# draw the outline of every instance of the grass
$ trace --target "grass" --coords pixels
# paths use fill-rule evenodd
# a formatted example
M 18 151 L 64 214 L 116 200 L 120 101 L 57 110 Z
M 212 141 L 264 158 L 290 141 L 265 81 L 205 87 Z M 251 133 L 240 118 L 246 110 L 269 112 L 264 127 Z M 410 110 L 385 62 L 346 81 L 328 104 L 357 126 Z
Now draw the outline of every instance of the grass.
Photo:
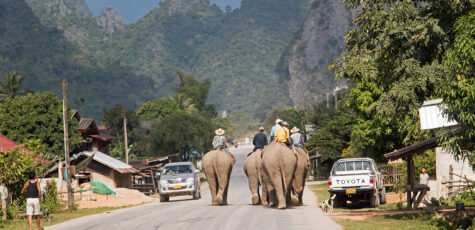
M 335 221 L 347 230 L 362 230 L 383 229 L 387 230 L 398 229 L 432 229 L 427 223 L 427 220 L 431 217 L 429 214 L 421 213 L 409 213 L 407 214 L 397 214 L 391 215 L 371 216 L 364 220 L 353 220 L 336 218 Z M 377 208 L 369 208 L 365 207 L 361 208 L 335 208 L 333 212 L 344 212 L 361 213 L 368 212 L 391 211 L 398 211 L 405 210 L 400 203 L 391 203 L 389 204 L 384 204 Z M 328 184 L 320 184 L 318 185 L 311 185 L 310 188 L 318 198 L 319 202 L 330 197 L 328 190 Z
M 137 205 L 129 205 L 131 206 L 113 207 L 106 207 L 94 208 L 80 209 L 72 211 L 67 211 L 54 214 L 50 215 L 50 220 L 48 221 L 43 218 L 41 220 L 41 226 L 44 227 L 53 225 L 57 224 L 73 219 L 85 216 L 102 213 L 109 211 L 135 206 Z M 23 230 L 29 230 L 28 221 L 27 217 L 22 219 L 14 220 L 8 220 L 5 222 L 0 222 L 0 229 Z M 33 222 L 33 228 L 36 229 L 36 221 Z

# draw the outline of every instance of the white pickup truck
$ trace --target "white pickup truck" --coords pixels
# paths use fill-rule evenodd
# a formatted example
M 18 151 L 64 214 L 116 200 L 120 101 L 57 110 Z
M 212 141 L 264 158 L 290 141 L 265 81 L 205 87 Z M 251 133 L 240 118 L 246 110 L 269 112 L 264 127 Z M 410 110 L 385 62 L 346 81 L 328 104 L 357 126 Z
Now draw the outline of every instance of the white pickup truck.
M 376 207 L 382 204 L 386 203 L 386 193 L 382 176 L 373 160 L 369 158 L 350 158 L 346 159 L 339 159 L 333 166 L 330 174 L 329 183 L 329 191 L 331 197 L 336 194 L 334 202 L 334 207 L 342 207 L 346 205 L 348 200 L 355 202 L 363 200 L 369 202 L 371 207 Z

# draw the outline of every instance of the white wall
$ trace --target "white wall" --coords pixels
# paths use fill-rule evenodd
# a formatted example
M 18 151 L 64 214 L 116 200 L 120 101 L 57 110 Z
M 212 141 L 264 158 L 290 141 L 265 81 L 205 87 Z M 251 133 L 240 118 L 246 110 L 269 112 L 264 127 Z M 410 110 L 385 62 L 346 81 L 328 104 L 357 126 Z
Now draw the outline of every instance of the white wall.
M 470 179 L 475 180 L 475 174 L 472 168 L 469 164 L 467 159 L 464 161 L 458 160 L 460 161 L 455 160 L 452 154 L 448 153 L 447 151 L 440 147 L 436 148 L 436 174 L 437 180 L 433 182 L 429 182 L 430 189 L 429 196 L 432 197 L 439 198 L 443 197 L 446 198 L 448 194 L 447 186 L 441 183 L 449 180 L 449 166 L 452 165 L 454 173 L 460 175 L 466 176 Z M 453 180 L 459 180 L 460 178 L 454 175 Z

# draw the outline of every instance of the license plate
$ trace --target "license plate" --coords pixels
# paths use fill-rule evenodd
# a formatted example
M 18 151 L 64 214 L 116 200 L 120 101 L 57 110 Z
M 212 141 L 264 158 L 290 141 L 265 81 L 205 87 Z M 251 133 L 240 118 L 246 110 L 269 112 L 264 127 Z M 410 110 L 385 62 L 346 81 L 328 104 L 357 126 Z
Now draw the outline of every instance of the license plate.
M 181 185 L 176 185 L 172 188 L 175 189 L 181 189 Z
M 356 194 L 356 189 L 346 189 L 346 194 Z

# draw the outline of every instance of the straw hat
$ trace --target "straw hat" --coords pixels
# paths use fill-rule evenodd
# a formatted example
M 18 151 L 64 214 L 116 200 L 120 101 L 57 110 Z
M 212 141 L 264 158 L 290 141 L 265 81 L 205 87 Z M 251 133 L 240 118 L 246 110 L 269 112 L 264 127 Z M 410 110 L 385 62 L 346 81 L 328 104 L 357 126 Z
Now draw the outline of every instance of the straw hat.
M 283 123 L 283 126 L 288 126 L 289 124 L 285 121 L 283 121 L 282 125 Z
M 293 127 L 290 132 L 292 133 L 296 133 L 300 131 L 297 127 Z
M 225 134 L 225 130 L 224 130 L 221 128 L 220 128 L 215 131 L 216 135 L 224 135 Z

